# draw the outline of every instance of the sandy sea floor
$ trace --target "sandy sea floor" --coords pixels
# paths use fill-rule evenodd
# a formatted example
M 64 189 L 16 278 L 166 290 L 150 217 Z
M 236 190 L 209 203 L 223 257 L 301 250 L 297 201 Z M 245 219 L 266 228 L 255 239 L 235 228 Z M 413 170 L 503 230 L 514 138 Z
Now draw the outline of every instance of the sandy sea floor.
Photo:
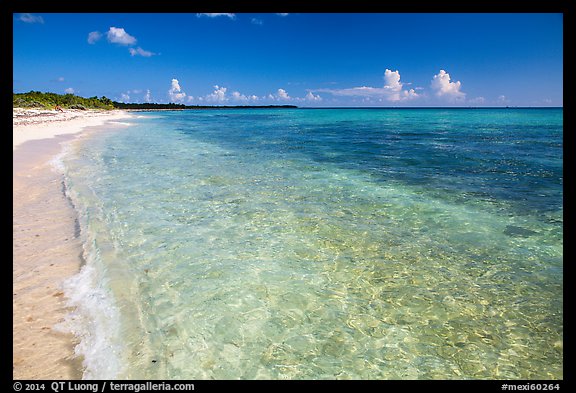
M 80 379 L 82 375 L 82 359 L 74 356 L 75 339 L 73 335 L 61 332 L 56 327 L 70 310 L 66 306 L 66 300 L 61 287 L 63 281 L 79 271 L 82 260 L 82 249 L 77 232 L 76 214 L 70 202 L 64 194 L 62 176 L 50 162 L 62 150 L 62 143 L 72 139 L 87 126 L 102 125 L 105 121 L 129 117 L 126 112 L 69 111 L 57 114 L 53 111 L 21 110 L 15 109 L 13 119 L 13 325 L 13 379 Z

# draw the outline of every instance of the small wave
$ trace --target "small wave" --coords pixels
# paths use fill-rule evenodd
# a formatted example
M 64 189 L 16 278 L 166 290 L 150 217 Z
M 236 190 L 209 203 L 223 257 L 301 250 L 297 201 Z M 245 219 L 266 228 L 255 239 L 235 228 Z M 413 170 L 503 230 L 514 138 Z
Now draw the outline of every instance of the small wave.
M 120 328 L 120 315 L 111 295 L 106 287 L 106 283 L 98 269 L 88 262 L 77 275 L 73 276 L 64 283 L 64 290 L 68 299 L 68 306 L 75 308 L 57 328 L 73 333 L 80 341 L 75 348 L 75 355 L 83 357 L 83 379 L 115 379 L 122 370 L 121 354 L 124 346 L 119 342 Z
M 123 369 L 122 355 L 124 346 L 120 337 L 120 312 L 109 287 L 97 242 L 87 225 L 87 213 L 83 212 L 82 205 L 76 192 L 71 189 L 65 173 L 66 168 L 63 161 L 64 152 L 52 163 L 64 172 L 64 193 L 71 201 L 76 211 L 80 228 L 80 237 L 83 244 L 83 251 L 82 256 L 84 263 L 79 273 L 66 280 L 63 284 L 63 290 L 68 300 L 67 305 L 73 309 L 56 328 L 61 331 L 73 333 L 80 343 L 75 348 L 75 355 L 83 357 L 83 379 L 116 379 Z
M 57 172 L 57 173 L 64 174 L 65 170 L 65 167 L 63 163 L 63 158 L 69 153 L 71 149 L 71 145 L 70 142 L 67 142 L 63 144 L 61 151 L 50 160 L 49 163 L 53 170 Z
M 134 124 L 134 123 L 118 121 L 109 121 L 110 124 L 116 124 L 126 126 L 130 126 Z

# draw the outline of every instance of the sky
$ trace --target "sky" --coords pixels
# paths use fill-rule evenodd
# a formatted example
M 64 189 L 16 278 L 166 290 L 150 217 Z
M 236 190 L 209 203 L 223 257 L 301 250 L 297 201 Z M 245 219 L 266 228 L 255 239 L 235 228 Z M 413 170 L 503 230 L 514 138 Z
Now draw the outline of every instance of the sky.
M 188 105 L 296 105 L 304 107 L 377 106 L 391 107 L 446 106 L 563 106 L 563 15 L 558 13 L 479 14 L 317 13 L 254 14 L 246 13 L 201 14 L 197 13 L 105 13 L 18 13 L 13 15 L 13 91 L 17 93 L 35 91 L 76 94 L 84 97 L 103 96 L 122 102 L 182 103 Z

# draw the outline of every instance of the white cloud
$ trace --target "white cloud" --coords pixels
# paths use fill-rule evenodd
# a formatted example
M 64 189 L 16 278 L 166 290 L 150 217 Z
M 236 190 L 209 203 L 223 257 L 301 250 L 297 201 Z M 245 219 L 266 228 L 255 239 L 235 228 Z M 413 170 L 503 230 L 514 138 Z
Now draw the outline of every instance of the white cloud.
M 384 84 L 384 88 L 394 92 L 398 92 L 402 90 L 402 83 L 400 83 L 400 76 L 399 71 L 392 71 L 388 69 L 385 70 L 384 79 L 385 83 Z
M 93 31 L 88 34 L 87 42 L 90 44 L 94 44 L 101 39 L 102 35 L 103 34 L 98 31 Z
M 63 77 L 58 77 L 57 80 L 59 82 L 64 82 L 65 78 Z
M 400 80 L 400 75 L 399 71 L 393 71 L 389 69 L 386 69 L 384 75 L 384 83 L 383 87 L 368 87 L 366 86 L 342 89 L 317 89 L 316 92 L 326 92 L 338 96 L 349 96 L 347 97 L 357 96 L 367 98 L 374 98 L 381 99 L 393 102 L 418 98 L 420 95 L 413 89 L 407 90 L 403 90 L 403 84 Z
M 130 35 L 122 28 L 110 27 L 107 33 L 107 38 L 109 42 L 124 45 L 133 45 L 137 42 L 136 38 Z
M 392 71 L 386 68 L 384 76 L 384 89 L 388 90 L 387 99 L 389 101 L 399 101 L 403 99 L 407 99 L 416 98 L 418 95 L 413 88 L 407 91 L 402 91 L 403 84 L 400 81 L 400 76 L 399 71 Z
M 137 39 L 126 32 L 124 28 L 110 27 L 106 35 L 108 42 L 127 46 L 131 46 L 136 45 Z M 129 47 L 128 50 L 131 56 L 135 56 L 150 57 L 158 54 L 156 53 L 145 50 L 140 47 Z M 90 44 L 94 44 L 102 38 L 103 34 L 98 31 L 93 31 L 88 34 L 87 42 Z
M 247 101 L 248 99 L 248 97 L 241 93 L 237 91 L 233 91 L 235 92 L 232 92 L 232 99 L 236 101 Z
M 511 101 L 504 96 L 505 95 L 500 95 L 497 99 L 497 103 L 502 105 L 507 104 Z
M 155 53 L 148 51 L 144 50 L 140 47 L 135 48 L 137 49 L 131 48 L 129 48 L 129 53 L 130 51 L 131 56 L 137 56 L 150 57 L 154 55 L 155 55 Z
M 152 100 L 151 93 L 149 89 L 148 90 L 147 88 L 146 93 L 144 96 L 144 101 L 148 103 L 152 102 Z
M 432 89 L 436 91 L 436 95 L 440 97 L 444 97 L 449 99 L 456 100 L 464 99 L 466 94 L 460 91 L 461 85 L 461 81 L 452 82 L 449 74 L 445 70 L 441 70 L 438 74 L 433 77 L 431 84 Z
M 44 21 L 42 16 L 32 15 L 34 14 L 28 13 L 21 13 L 18 19 L 23 22 L 28 23 L 37 23 L 44 24 Z
M 322 97 L 318 96 L 320 95 L 315 95 L 310 91 L 309 90 L 304 99 L 307 101 L 322 101 Z
M 280 89 L 277 90 L 277 94 L 276 97 L 280 100 L 290 100 L 291 98 L 285 90 L 280 88 Z
M 231 19 L 235 19 L 236 15 L 233 13 L 196 13 L 197 17 L 205 16 L 213 18 L 216 17 L 225 16 L 230 18 Z
M 408 90 L 404 90 L 401 95 L 400 100 L 408 100 L 415 99 L 420 97 L 420 94 L 416 93 L 414 89 L 410 89 Z
M 186 97 L 186 93 L 182 91 L 182 90 L 177 79 L 172 79 L 171 83 L 171 87 L 168 92 L 169 98 L 170 96 L 170 102 L 174 102 L 181 101 Z
M 289 13 L 276 13 L 276 15 L 284 17 L 289 15 Z
M 125 93 L 121 93 L 121 101 L 126 102 L 129 100 L 130 100 L 130 98 L 129 94 Z
M 261 19 L 253 18 L 252 17 L 251 22 L 252 24 L 261 25 L 263 25 L 263 21 Z
M 65 89 L 65 93 L 70 94 L 74 94 L 75 90 L 71 87 Z
M 215 102 L 223 102 L 227 101 L 226 93 L 227 89 L 226 87 L 221 87 L 215 84 L 214 89 L 215 89 L 213 93 L 206 96 L 206 100 L 208 101 Z
M 233 91 L 231 95 L 231 99 L 235 101 L 247 102 L 250 101 L 255 101 L 259 100 L 259 97 L 255 95 L 250 95 L 248 96 L 241 93 L 237 91 Z

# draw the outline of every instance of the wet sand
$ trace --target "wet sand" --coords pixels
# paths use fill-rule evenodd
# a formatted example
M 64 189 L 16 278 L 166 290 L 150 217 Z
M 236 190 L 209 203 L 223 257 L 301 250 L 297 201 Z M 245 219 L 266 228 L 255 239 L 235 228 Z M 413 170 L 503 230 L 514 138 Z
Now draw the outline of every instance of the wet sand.
M 36 117 L 36 122 L 23 126 L 13 123 L 14 146 L 13 163 L 13 379 L 82 379 L 82 359 L 74 356 L 75 339 L 73 335 L 59 331 L 56 326 L 69 311 L 61 285 L 64 280 L 78 272 L 82 261 L 82 248 L 77 232 L 76 215 L 72 205 L 63 192 L 63 177 L 50 162 L 53 157 L 61 152 L 63 142 L 73 139 L 86 126 L 101 124 L 106 120 L 130 116 L 125 113 L 116 112 L 107 116 L 98 114 L 98 119 L 89 116 L 84 120 L 81 116 L 50 123 L 42 122 L 41 117 Z

